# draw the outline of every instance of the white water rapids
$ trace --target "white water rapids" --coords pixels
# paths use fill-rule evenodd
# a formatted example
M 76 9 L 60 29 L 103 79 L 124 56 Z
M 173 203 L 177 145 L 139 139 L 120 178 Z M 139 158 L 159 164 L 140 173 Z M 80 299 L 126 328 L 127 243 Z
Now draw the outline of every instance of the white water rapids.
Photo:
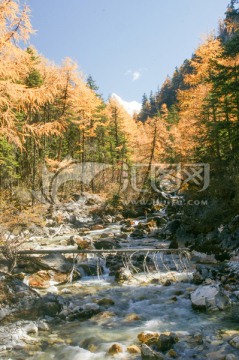
M 69 285 L 72 293 L 68 295 L 70 301 L 77 301 L 82 306 L 95 303 L 102 298 L 111 299 L 115 303 L 105 308 L 105 315 L 99 314 L 86 321 L 78 321 L 64 322 L 54 325 L 49 336 L 51 345 L 46 345 L 45 350 L 34 355 L 33 360 L 59 359 L 64 360 L 90 360 L 119 359 L 141 359 L 141 355 L 132 355 L 127 352 L 127 347 L 134 344 L 140 346 L 137 335 L 143 331 L 168 332 L 175 332 L 182 339 L 187 338 L 191 335 L 200 333 L 210 340 L 211 347 L 219 341 L 214 334 L 220 330 L 234 328 L 233 314 L 222 312 L 210 314 L 197 312 L 191 308 L 190 293 L 197 287 L 191 283 L 193 267 L 189 267 L 179 272 L 175 271 L 175 265 L 173 274 L 175 281 L 169 286 L 160 285 L 157 280 L 152 284 L 153 279 L 172 277 L 171 269 L 159 272 L 135 274 L 131 284 L 120 285 L 113 282 L 113 278 L 109 276 L 109 272 L 105 269 L 104 275 L 97 277 L 85 277 L 75 284 Z M 179 359 L 203 359 L 198 355 L 201 351 L 200 345 L 192 347 L 186 341 L 177 343 L 174 348 L 180 354 Z M 151 246 L 155 243 L 155 239 L 135 239 L 134 246 Z M 123 352 L 112 357 L 108 355 L 109 348 L 115 343 L 120 344 Z M 175 264 L 170 256 L 164 260 L 168 266 Z M 118 227 L 109 227 L 110 231 L 118 231 Z M 95 231 L 90 235 L 96 235 L 102 231 Z

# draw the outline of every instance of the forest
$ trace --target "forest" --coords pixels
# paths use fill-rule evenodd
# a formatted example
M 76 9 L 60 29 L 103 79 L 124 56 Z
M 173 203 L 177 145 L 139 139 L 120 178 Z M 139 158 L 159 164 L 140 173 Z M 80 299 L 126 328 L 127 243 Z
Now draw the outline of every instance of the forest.
M 201 215 L 196 213 L 203 210 L 191 206 L 188 211 L 195 213 L 197 222 L 206 224 L 208 217 L 217 225 L 236 214 L 239 200 L 238 187 L 238 144 L 239 96 L 238 91 L 239 11 L 237 1 L 232 0 L 227 9 L 224 20 L 220 21 L 218 33 L 210 36 L 201 44 L 190 59 L 186 59 L 182 65 L 176 68 L 172 77 L 167 77 L 161 88 L 157 92 L 143 95 L 141 113 L 132 117 L 113 99 L 103 100 L 98 88 L 91 76 L 87 78 L 78 70 L 78 65 L 68 58 L 63 61 L 61 66 L 55 65 L 39 54 L 29 43 L 30 37 L 34 32 L 31 26 L 29 8 L 14 1 L 1 1 L 0 36 L 1 40 L 0 83 L 0 178 L 2 214 L 9 213 L 9 204 L 11 209 L 39 205 L 39 192 L 44 198 L 43 171 L 54 172 L 73 161 L 83 164 L 91 162 L 110 165 L 110 169 L 97 176 L 87 185 L 79 181 L 65 183 L 58 189 L 64 195 L 83 190 L 104 193 L 108 198 L 119 199 L 123 198 L 148 201 L 159 197 L 160 191 L 155 192 L 149 184 L 153 175 L 151 169 L 154 164 L 210 164 L 210 186 L 205 191 L 200 192 L 195 181 L 182 182 L 176 191 L 191 199 L 207 199 L 210 204 Z M 149 188 L 146 192 L 135 191 L 131 186 L 123 186 L 122 179 L 126 167 L 131 170 L 134 164 L 143 164 L 139 172 L 138 189 Z M 130 171 L 129 178 L 134 172 Z

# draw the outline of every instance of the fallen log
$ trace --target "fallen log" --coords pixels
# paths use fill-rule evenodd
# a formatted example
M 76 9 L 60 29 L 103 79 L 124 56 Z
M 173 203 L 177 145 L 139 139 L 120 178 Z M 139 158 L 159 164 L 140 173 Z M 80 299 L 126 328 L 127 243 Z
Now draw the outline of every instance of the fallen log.
M 87 250 L 81 250 L 77 248 L 67 249 L 61 249 L 53 248 L 55 249 L 50 248 L 52 249 L 32 249 L 20 250 L 16 252 L 18 255 L 43 254 L 53 254 L 57 253 L 64 254 L 103 254 L 101 253 L 110 254 L 117 254 L 128 253 L 143 252 L 147 253 L 158 252 L 162 252 L 173 253 L 191 251 L 187 248 L 170 249 L 160 248 L 151 248 L 147 249 L 143 248 L 136 248 L 114 249 L 103 249 L 99 250 L 95 249 Z

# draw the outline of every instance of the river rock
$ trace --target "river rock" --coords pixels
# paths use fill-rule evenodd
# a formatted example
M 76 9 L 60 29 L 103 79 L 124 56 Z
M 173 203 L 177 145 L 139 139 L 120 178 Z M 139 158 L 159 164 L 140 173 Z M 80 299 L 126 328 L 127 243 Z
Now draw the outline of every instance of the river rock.
M 197 263 L 202 264 L 216 264 L 217 262 L 217 261 L 214 254 L 210 255 L 204 253 L 198 252 L 194 250 L 194 251 L 191 252 L 192 260 L 193 260 Z
M 220 289 L 218 285 L 205 285 L 207 286 L 200 285 L 195 291 L 191 293 L 191 299 L 192 305 L 195 309 L 199 309 L 203 310 L 208 309 L 214 309 L 225 310 L 226 306 L 227 308 L 230 303 L 230 300 L 226 294 Z
M 89 263 L 83 263 L 79 262 L 77 265 L 77 269 L 82 276 L 94 276 L 98 275 L 99 271 L 102 275 L 103 271 L 103 268 L 99 266 L 96 262 L 92 263 L 88 262 Z
M 164 351 L 162 352 L 167 351 L 171 349 L 174 343 L 175 344 L 179 340 L 176 334 L 175 333 L 171 333 L 169 334 L 160 334 L 160 335 L 156 344 L 157 350 Z
M 62 305 L 60 299 L 56 295 L 52 294 L 48 294 L 36 301 L 34 305 L 34 309 L 33 313 L 35 313 L 35 316 L 48 316 L 53 317 L 60 313 L 60 312 L 62 309 Z
M 113 221 L 113 217 L 110 215 L 105 215 L 104 217 L 103 215 L 103 220 L 105 224 L 111 224 Z
M 134 231 L 134 227 L 125 225 L 123 225 L 120 230 L 122 231 L 120 232 L 129 233 L 131 232 Z
M 126 226 L 129 227 L 133 226 L 135 223 L 133 219 L 125 219 L 121 221 L 121 224 Z
M 166 222 L 167 224 L 167 219 L 165 217 L 155 216 L 153 219 L 155 222 L 158 228 L 164 226 L 165 226 Z
M 120 269 L 116 271 L 115 276 L 115 281 L 120 282 L 122 282 L 127 281 L 132 279 L 132 274 L 130 270 L 126 268 L 120 268 Z
M 41 270 L 43 271 L 39 271 L 36 273 L 31 275 L 27 278 L 29 286 L 37 288 L 49 288 L 52 284 L 52 282 L 59 284 L 63 284 L 69 281 L 69 275 L 65 273 L 62 273 L 51 270 Z M 73 275 L 73 279 L 74 281 L 78 280 L 82 277 L 81 276 L 80 272 L 74 271 Z
M 38 294 L 28 286 L 18 279 L 8 274 L 0 273 L 0 307 L 1 305 L 0 318 L 2 320 L 7 316 L 12 313 L 17 316 L 19 314 L 24 310 L 30 312 L 32 307 L 35 301 L 41 297 Z
M 225 356 L 224 360 L 237 360 L 237 357 L 233 354 L 229 354 Z
M 78 249 L 83 250 L 87 250 L 94 249 L 93 242 L 92 244 L 92 239 L 89 237 L 85 237 L 80 239 L 79 238 L 75 240 L 75 243 L 78 247 Z
M 38 334 L 38 326 L 36 324 L 32 323 L 28 324 L 25 328 L 27 334 Z
M 120 248 L 120 246 L 117 242 L 116 240 L 108 239 L 100 239 L 94 242 L 94 244 L 95 248 L 99 250 L 104 249 L 109 249 L 107 250 L 118 248 Z
M 141 354 L 142 360 L 163 360 L 165 359 L 164 355 L 154 351 L 148 346 L 145 344 L 144 343 L 141 347 Z
M 15 350 L 20 350 L 26 348 L 26 350 L 29 345 L 30 344 L 34 344 L 38 342 L 38 340 L 28 335 L 31 331 L 28 330 L 34 327 L 37 332 L 37 328 L 35 328 L 35 324 L 27 321 L 18 321 L 11 324 L 5 325 L 0 327 L 0 351 L 10 350 L 14 349 Z M 5 358 L 2 353 L 1 359 Z M 6 359 L 11 359 L 8 355 Z M 34 332 L 32 332 L 32 334 L 37 334 Z
M 86 249 L 91 249 L 92 247 L 92 241 L 91 239 L 87 237 L 83 238 L 82 236 L 76 235 L 72 235 L 67 242 L 67 245 L 77 245 L 79 249 L 85 250 Z
M 114 217 L 114 221 L 116 222 L 120 222 L 124 220 L 124 218 L 122 214 L 116 214 Z
M 215 268 L 215 267 L 207 265 L 197 264 L 196 267 L 196 272 L 194 272 L 193 277 L 193 282 L 198 285 L 203 283 L 206 280 L 211 279 L 215 280 L 217 277 L 218 272 Z
M 42 269 L 49 269 L 58 271 L 64 273 L 68 273 L 72 268 L 72 261 L 69 260 L 65 258 L 62 254 L 56 253 L 54 254 L 50 254 L 46 256 L 37 258 L 35 258 L 35 260 L 39 266 L 41 266 Z
M 150 341 L 151 343 L 153 339 L 154 343 L 155 341 L 156 343 L 159 338 L 160 334 L 156 332 L 146 331 L 144 331 L 137 335 L 139 341 L 144 344 L 144 343 L 148 343 Z
M 28 277 L 28 282 L 29 286 L 39 288 L 46 288 L 50 286 L 51 274 L 47 271 L 43 270 L 38 272 L 34 274 L 33 274 Z
M 233 339 L 231 339 L 229 343 L 230 343 L 230 345 L 237 349 L 239 349 L 239 336 L 234 337 Z
M 138 228 L 134 230 L 130 235 L 130 237 L 135 238 L 141 238 L 145 237 L 148 233 L 146 229 L 140 228 Z
M 100 239 L 113 238 L 114 238 L 114 234 L 110 232 L 105 232 L 100 235 Z
M 63 310 L 60 314 L 60 317 L 63 318 L 67 318 L 67 320 L 73 321 L 77 319 L 82 320 L 86 320 L 91 318 L 95 315 L 101 312 L 100 307 L 98 304 L 93 303 L 89 303 L 81 307 L 78 306 L 72 309 L 72 312 L 69 308 L 68 311 Z
M 92 318 L 93 320 L 99 322 L 104 322 L 109 320 L 107 319 L 109 319 L 116 316 L 116 314 L 112 312 L 108 311 L 104 311 L 100 313 L 99 313 Z
M 136 345 L 130 345 L 132 346 L 128 346 L 127 349 L 128 353 L 133 354 L 140 354 L 141 352 L 140 348 Z
M 110 306 L 114 305 L 116 303 L 110 298 L 103 298 L 97 301 L 97 303 L 98 305 L 107 307 Z
M 50 329 L 48 324 L 44 321 L 39 321 L 38 324 L 38 330 L 41 331 L 49 331 Z
M 84 340 L 80 341 L 80 347 L 86 350 L 88 350 L 94 353 L 97 349 L 97 346 L 94 344 L 97 344 L 98 340 L 96 336 L 91 336 L 91 337 L 83 339 Z
M 118 344 L 113 344 L 108 351 L 108 354 L 111 355 L 115 355 L 119 353 L 122 353 L 123 351 L 122 346 Z
M 95 231 L 93 230 L 100 230 L 104 229 L 104 226 L 100 224 L 96 224 L 92 226 L 91 229 L 91 230 Z
M 129 322 L 137 321 L 141 320 L 140 316 L 139 315 L 135 313 L 130 313 L 132 314 L 128 314 L 125 318 L 124 321 Z
M 90 232 L 90 228 L 88 227 L 84 227 L 82 226 L 79 230 L 80 235 L 83 235 L 89 232 Z
M 167 354 L 167 356 L 169 356 L 171 358 L 178 358 L 178 354 L 174 349 L 170 349 Z

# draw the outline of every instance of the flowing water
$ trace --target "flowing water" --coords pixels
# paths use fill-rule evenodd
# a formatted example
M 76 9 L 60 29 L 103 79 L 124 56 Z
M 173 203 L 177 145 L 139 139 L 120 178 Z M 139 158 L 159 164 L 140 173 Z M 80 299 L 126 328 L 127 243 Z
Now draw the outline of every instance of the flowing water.
M 182 337 L 199 332 L 213 339 L 216 331 L 224 329 L 239 330 L 239 314 L 228 312 L 217 312 L 211 315 L 194 311 L 191 306 L 191 302 L 187 294 L 195 287 L 190 283 L 179 282 L 167 287 L 160 285 L 130 285 L 119 286 L 104 280 L 84 280 L 75 295 L 80 301 L 82 305 L 94 302 L 100 298 L 109 298 L 114 301 L 114 305 L 109 306 L 104 316 L 97 315 L 87 321 L 62 322 L 53 326 L 50 338 L 56 341 L 55 345 L 47 344 L 47 339 L 43 353 L 35 354 L 34 359 L 42 360 L 55 359 L 70 360 L 105 359 L 108 350 L 112 344 L 117 343 L 122 345 L 123 353 L 113 357 L 119 359 L 131 359 L 136 358 L 126 352 L 128 345 L 138 344 L 137 335 L 143 331 L 150 331 L 163 332 L 168 331 L 175 332 Z M 185 348 L 182 352 L 182 358 L 188 359 L 195 354 L 192 349 Z
M 213 350 L 216 345 L 221 347 L 222 352 L 226 345 L 217 337 L 218 331 L 233 330 L 239 330 L 239 315 L 236 307 L 227 312 L 217 312 L 209 314 L 196 311 L 191 308 L 190 294 L 196 287 L 191 281 L 193 267 L 188 264 L 182 271 L 178 272 L 176 268 L 170 268 L 150 273 L 136 274 L 131 284 L 115 284 L 113 277 L 109 276 L 109 272 L 106 268 L 103 276 L 83 277 L 79 282 L 57 287 L 69 306 L 92 306 L 86 304 L 96 304 L 99 299 L 106 298 L 111 300 L 102 313 L 95 315 L 91 319 L 83 321 L 78 320 L 70 321 L 62 320 L 50 322 L 50 333 L 39 332 L 41 343 L 39 350 L 30 352 L 25 358 L 37 360 L 91 360 L 118 359 L 141 359 L 140 355 L 132 355 L 127 352 L 127 346 L 140 344 L 136 336 L 143 331 L 168 332 L 175 332 L 183 340 L 174 346 L 179 355 L 178 359 L 206 359 L 205 346 L 199 345 L 190 346 L 189 342 L 190 336 L 200 333 L 208 340 L 207 352 Z M 122 352 L 112 357 L 108 355 L 109 348 L 116 343 L 122 346 Z M 158 283 L 157 279 L 161 276 L 166 278 L 173 275 L 176 281 L 167 286 Z M 164 259 L 169 267 L 179 262 L 178 256 L 173 259 L 169 256 Z M 117 232 L 119 228 L 112 226 L 107 230 Z M 134 247 L 138 244 L 142 245 L 142 241 L 135 240 Z M 102 231 L 95 231 L 90 234 L 95 236 Z M 150 247 L 156 239 L 147 239 L 151 241 Z M 128 247 L 133 245 L 122 243 L 122 245 Z M 13 356 L 12 359 L 19 359 L 22 357 Z

